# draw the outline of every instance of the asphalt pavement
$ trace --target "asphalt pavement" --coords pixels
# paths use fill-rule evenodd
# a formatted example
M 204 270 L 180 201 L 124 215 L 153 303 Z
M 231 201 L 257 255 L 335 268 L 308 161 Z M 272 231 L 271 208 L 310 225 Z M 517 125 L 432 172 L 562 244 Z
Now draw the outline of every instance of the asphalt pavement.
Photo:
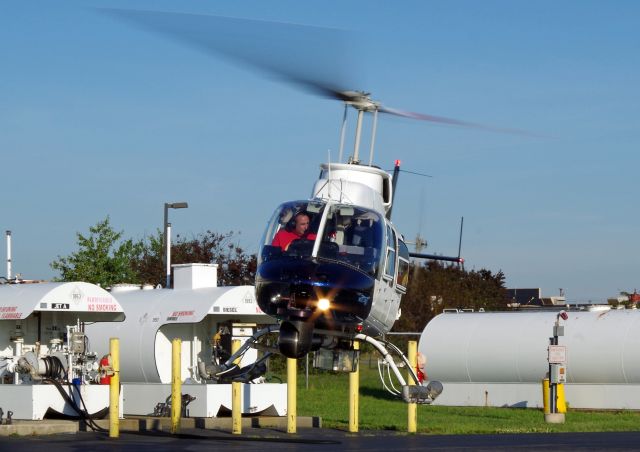
M 302 450 L 309 451 L 365 451 L 369 452 L 397 450 L 408 451 L 428 450 L 455 451 L 498 451 L 587 450 L 591 451 L 630 450 L 640 450 L 640 432 L 566 433 L 540 434 L 458 435 L 438 435 L 410 434 L 394 432 L 364 431 L 354 434 L 339 430 L 311 428 L 298 430 L 297 434 L 289 435 L 281 430 L 260 428 L 243 429 L 243 435 L 234 435 L 226 431 L 202 429 L 184 429 L 177 435 L 158 431 L 122 433 L 119 438 L 109 438 L 106 433 L 89 432 L 36 436 L 6 437 L 0 438 L 0 451 L 44 451 L 48 452 L 65 451 L 129 451 L 152 450 L 156 452 L 169 451 L 209 451 L 213 449 L 240 450 L 247 452 L 272 450 L 277 451 Z

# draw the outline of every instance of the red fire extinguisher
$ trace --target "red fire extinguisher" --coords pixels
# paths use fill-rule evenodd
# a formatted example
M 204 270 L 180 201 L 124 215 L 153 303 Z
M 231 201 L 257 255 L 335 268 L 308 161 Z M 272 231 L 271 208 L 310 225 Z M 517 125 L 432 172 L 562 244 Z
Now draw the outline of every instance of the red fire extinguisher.
M 104 355 L 100 361 L 100 373 L 99 384 L 104 385 L 109 385 L 110 383 L 111 377 L 108 373 L 108 371 L 111 367 L 109 357 L 108 355 Z

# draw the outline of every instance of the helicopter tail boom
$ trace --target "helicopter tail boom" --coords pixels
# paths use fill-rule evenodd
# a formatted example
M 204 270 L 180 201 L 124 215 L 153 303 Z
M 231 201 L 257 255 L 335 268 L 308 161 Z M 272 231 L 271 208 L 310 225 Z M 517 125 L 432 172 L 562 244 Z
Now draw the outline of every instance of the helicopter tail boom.
M 455 257 L 449 256 L 444 256 L 431 254 L 415 253 L 409 253 L 410 257 L 425 259 L 445 261 L 458 263 L 463 264 L 465 259 L 459 256 Z

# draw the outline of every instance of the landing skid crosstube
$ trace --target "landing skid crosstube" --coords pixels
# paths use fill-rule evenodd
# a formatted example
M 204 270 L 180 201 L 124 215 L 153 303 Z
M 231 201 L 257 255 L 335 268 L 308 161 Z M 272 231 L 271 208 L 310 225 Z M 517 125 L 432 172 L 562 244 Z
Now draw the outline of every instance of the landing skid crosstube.
M 394 345 L 390 342 L 379 340 L 363 334 L 357 334 L 351 338 L 355 341 L 371 344 L 382 357 L 382 361 L 387 368 L 390 379 L 392 372 L 401 389 L 396 389 L 393 384 L 387 385 L 384 381 L 383 371 L 380 376 L 386 389 L 394 395 L 401 398 L 407 403 L 430 404 L 439 396 L 443 389 L 442 384 L 438 381 L 432 381 L 421 384 L 407 357 Z M 258 331 L 250 338 L 220 366 L 201 372 L 201 376 L 223 382 L 238 381 L 247 383 L 263 375 L 266 371 L 265 361 L 271 354 L 279 352 L 277 347 L 269 347 L 260 343 L 261 338 L 279 331 L 279 325 L 271 325 Z M 250 347 L 268 352 L 262 358 L 251 364 L 241 368 L 233 362 L 238 360 Z M 409 373 L 409 378 L 415 383 L 409 386 L 393 357 L 392 353 L 400 359 Z

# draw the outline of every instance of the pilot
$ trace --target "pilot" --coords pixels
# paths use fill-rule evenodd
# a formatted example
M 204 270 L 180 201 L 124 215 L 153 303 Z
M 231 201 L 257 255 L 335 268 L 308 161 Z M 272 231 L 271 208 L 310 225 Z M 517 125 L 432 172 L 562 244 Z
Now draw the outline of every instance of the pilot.
M 278 246 L 283 250 L 287 250 L 292 241 L 302 239 L 315 240 L 316 234 L 308 231 L 310 222 L 310 217 L 306 212 L 302 211 L 297 213 L 294 217 L 294 226 L 292 231 L 285 228 L 280 229 L 276 234 L 272 242 L 271 246 Z

